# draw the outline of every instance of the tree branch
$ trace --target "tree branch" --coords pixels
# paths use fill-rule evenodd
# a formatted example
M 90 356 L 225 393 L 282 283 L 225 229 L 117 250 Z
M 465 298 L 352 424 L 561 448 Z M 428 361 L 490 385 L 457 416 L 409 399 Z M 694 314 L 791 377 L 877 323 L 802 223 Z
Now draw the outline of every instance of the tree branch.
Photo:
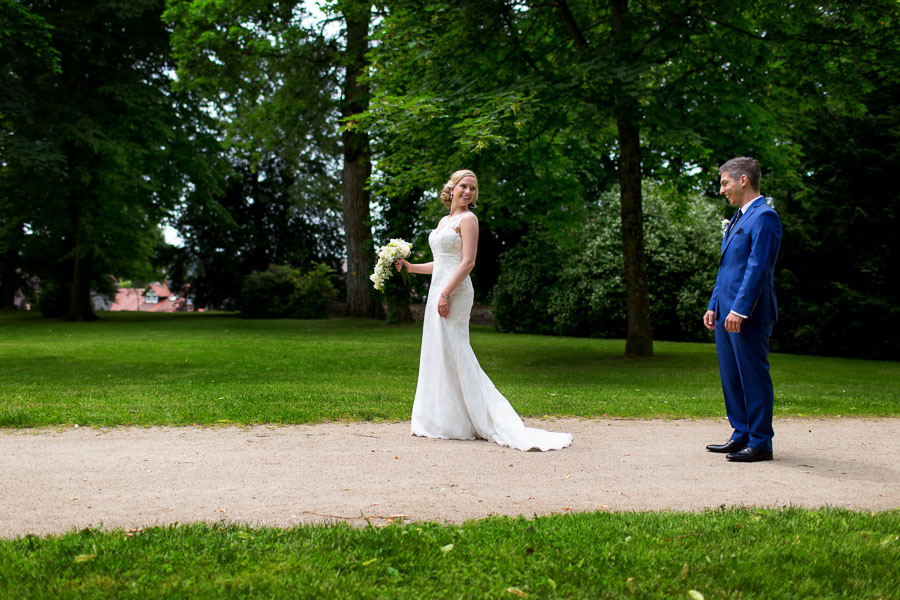
M 581 51 L 585 51 L 589 49 L 589 45 L 586 39 L 580 30 L 568 5 L 566 0 L 556 0 L 556 5 L 560 13 L 562 19 L 572 38 Z
M 788 39 L 814 45 L 823 45 L 841 48 L 859 48 L 882 51 L 897 54 L 900 50 L 888 47 L 878 46 L 862 43 L 850 43 L 828 39 L 812 39 L 778 32 L 782 39 Z M 709 22 L 724 27 L 748 37 L 759 41 L 772 42 L 777 40 L 776 35 L 768 36 L 760 35 L 737 26 L 713 17 L 708 17 L 701 14 L 700 17 Z
M 509 5 L 504 2 L 501 9 L 501 17 L 514 42 L 514 50 L 520 54 L 531 69 L 535 72 L 540 73 L 540 71 L 533 59 L 522 47 L 519 37 L 511 17 Z

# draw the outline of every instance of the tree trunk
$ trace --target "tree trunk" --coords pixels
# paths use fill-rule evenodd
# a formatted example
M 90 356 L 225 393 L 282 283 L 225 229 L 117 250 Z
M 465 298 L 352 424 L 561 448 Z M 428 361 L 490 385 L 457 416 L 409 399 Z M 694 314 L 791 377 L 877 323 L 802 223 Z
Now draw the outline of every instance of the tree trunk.
M 414 189 L 407 194 L 390 199 L 384 213 L 384 217 L 388 225 L 386 237 L 409 239 L 414 227 L 418 204 L 421 200 L 423 194 L 421 189 Z M 410 289 L 399 276 L 395 276 L 386 282 L 387 320 L 389 324 L 402 324 L 412 322 L 413 318 L 410 308 Z
M 413 319 L 410 307 L 410 289 L 398 275 L 396 275 L 385 283 L 385 295 L 387 303 L 386 320 L 388 324 L 404 324 L 412 322 Z
M 378 317 L 383 315 L 381 304 L 376 299 L 369 277 L 373 264 L 374 247 L 372 238 L 369 208 L 369 194 L 366 188 L 371 171 L 368 134 L 355 127 L 344 129 L 342 135 L 344 163 L 342 173 L 343 210 L 347 258 L 347 309 L 349 316 Z M 345 61 L 346 69 L 342 114 L 344 118 L 361 113 L 368 108 L 369 98 L 368 86 L 359 80 L 365 73 L 370 15 L 369 5 L 363 2 L 348 2 L 342 6 L 347 32 Z
M 619 147 L 619 170 L 621 215 L 624 261 L 624 275 L 626 291 L 627 333 L 625 358 L 653 357 L 653 346 L 644 244 L 642 205 L 640 139 L 636 122 L 637 105 L 627 88 L 623 86 L 616 102 L 616 113 Z M 612 0 L 613 32 L 618 47 L 623 53 L 622 60 L 630 60 L 627 54 L 630 44 L 630 37 L 627 24 L 627 0 Z
M 616 81 L 618 93 L 615 102 L 619 147 L 618 171 L 619 175 L 624 267 L 624 278 L 626 290 L 627 334 L 625 354 L 626 358 L 649 357 L 653 355 L 649 300 L 644 249 L 642 206 L 640 141 L 637 120 L 638 106 L 624 81 Z M 611 0 L 613 37 L 622 65 L 634 60 L 630 48 L 631 39 L 627 21 L 627 0 Z M 590 46 L 565 0 L 555 0 L 561 18 L 575 44 L 588 56 L 590 52 Z
M 617 118 L 620 150 L 619 165 L 620 199 L 624 262 L 624 275 L 626 291 L 627 333 L 625 357 L 653 357 L 653 344 L 644 246 L 639 133 L 624 111 Z
M 22 232 L 21 225 L 17 225 L 12 231 L 5 250 L 3 258 L 2 273 L 0 273 L 0 310 L 11 310 L 15 309 L 15 296 L 19 281 L 19 278 L 16 270 L 19 262 L 19 251 L 22 239 Z
M 71 294 L 71 302 L 69 311 L 63 316 L 63 320 L 74 321 L 92 321 L 97 318 L 93 310 L 91 301 L 90 286 L 92 273 L 93 249 L 83 253 L 76 248 L 73 260 L 74 267 Z

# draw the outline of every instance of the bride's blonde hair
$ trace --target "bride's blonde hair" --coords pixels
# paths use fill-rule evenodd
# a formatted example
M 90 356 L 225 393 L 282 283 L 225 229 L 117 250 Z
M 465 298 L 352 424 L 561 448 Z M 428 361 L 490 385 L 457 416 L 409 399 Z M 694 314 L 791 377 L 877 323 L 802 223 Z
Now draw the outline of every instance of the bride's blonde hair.
M 455 171 L 444 185 L 440 195 L 440 200 L 445 207 L 450 208 L 452 199 L 452 191 L 456 184 L 464 177 L 469 176 L 475 179 L 476 183 L 476 191 L 475 196 L 469 206 L 473 208 L 477 207 L 477 201 L 480 188 L 478 185 L 477 177 L 473 171 L 465 169 Z

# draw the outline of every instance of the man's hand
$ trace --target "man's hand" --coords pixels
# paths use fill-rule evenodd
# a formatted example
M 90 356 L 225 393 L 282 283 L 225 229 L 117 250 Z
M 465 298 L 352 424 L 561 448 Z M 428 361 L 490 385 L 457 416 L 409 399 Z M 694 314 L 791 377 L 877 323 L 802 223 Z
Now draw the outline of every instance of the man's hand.
M 709 309 L 705 314 L 703 318 L 704 325 L 707 329 L 711 330 L 715 330 L 715 311 Z
M 742 320 L 743 322 L 744 318 L 733 313 L 729 313 L 726 318 L 724 324 L 726 331 L 733 333 L 739 333 L 741 328 Z

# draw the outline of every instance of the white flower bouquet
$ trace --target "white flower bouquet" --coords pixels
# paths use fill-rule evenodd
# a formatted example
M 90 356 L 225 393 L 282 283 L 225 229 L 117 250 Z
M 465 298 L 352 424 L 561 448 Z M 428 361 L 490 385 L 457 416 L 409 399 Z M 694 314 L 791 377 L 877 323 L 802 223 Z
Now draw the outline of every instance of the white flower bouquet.
M 377 255 L 378 259 L 373 274 L 369 277 L 373 283 L 376 290 L 382 291 L 384 286 L 384 282 L 395 272 L 394 265 L 399 259 L 405 259 L 410 256 L 412 245 L 404 240 L 398 239 L 391 239 L 389 243 L 383 246 L 378 250 Z M 403 267 L 400 272 L 404 279 L 408 278 L 408 274 Z

